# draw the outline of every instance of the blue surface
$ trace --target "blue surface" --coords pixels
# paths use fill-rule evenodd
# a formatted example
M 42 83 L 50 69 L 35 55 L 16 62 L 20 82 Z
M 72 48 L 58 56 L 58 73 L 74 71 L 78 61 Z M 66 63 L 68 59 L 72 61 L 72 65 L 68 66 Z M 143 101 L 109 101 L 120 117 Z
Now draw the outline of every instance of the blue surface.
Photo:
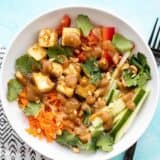
M 78 6 L 82 5 L 101 8 L 115 13 L 124 18 L 137 29 L 138 32 L 142 34 L 145 40 L 147 41 L 155 21 L 156 17 L 160 17 L 160 0 L 133 0 L 135 1 L 127 0 L 120 1 L 114 0 L 71 0 L 67 1 L 63 0 L 59 1 L 51 0 L 25 0 L 27 1 L 21 0 L 2 0 L 0 3 L 0 43 L 7 47 L 11 39 L 13 38 L 14 34 L 18 32 L 29 20 L 45 11 L 56 8 L 61 7 L 70 6 L 74 6 L 74 5 Z M 140 140 L 139 140 L 135 155 L 134 160 L 160 160 L 160 126 L 160 103 L 157 108 L 157 111 L 150 125 L 150 126 Z M 122 154 L 112 160 L 123 160 L 123 154 Z

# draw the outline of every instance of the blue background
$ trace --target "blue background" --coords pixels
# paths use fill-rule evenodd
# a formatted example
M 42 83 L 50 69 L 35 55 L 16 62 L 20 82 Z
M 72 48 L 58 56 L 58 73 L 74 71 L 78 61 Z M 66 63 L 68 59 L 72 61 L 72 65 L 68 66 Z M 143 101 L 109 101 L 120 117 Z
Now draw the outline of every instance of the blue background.
M 0 44 L 4 45 L 4 46 L 8 47 L 10 41 L 17 32 L 29 21 L 33 18 L 45 11 L 60 7 L 71 6 L 88 6 L 101 8 L 115 13 L 124 18 L 132 25 L 136 28 L 138 32 L 142 34 L 143 37 L 147 42 L 153 26 L 155 21 L 156 17 L 160 17 L 160 0 L 120 0 L 89 0 L 67 0 L 69 1 L 61 0 L 56 0 L 58 1 L 52 0 L 1 0 L 0 3 Z M 137 146 L 135 155 L 134 160 L 160 160 L 160 115 L 160 104 L 159 104 L 155 115 L 149 127 L 139 141 Z M 120 154 L 112 160 L 122 160 L 124 154 Z

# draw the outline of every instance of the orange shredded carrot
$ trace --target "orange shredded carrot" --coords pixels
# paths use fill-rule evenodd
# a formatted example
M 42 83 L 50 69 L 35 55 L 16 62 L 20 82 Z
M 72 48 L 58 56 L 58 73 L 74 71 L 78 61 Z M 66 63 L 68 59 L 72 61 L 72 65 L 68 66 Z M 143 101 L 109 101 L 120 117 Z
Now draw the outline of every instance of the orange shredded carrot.
M 26 89 L 24 88 L 20 93 L 18 97 L 18 103 L 21 108 L 25 108 L 28 104 L 27 94 L 26 93 Z
M 61 111 L 62 110 L 62 106 L 61 102 L 57 97 L 57 96 L 56 92 L 52 91 L 52 92 L 46 94 L 45 96 L 45 100 L 43 100 L 49 104 L 54 105 L 57 107 L 58 111 Z
M 49 92 L 51 93 L 46 94 L 46 99 L 47 97 L 48 102 L 55 102 L 53 101 L 57 100 L 57 95 L 53 92 Z
M 37 137 L 41 138 L 45 137 L 49 142 L 55 140 L 56 138 L 57 132 L 63 128 L 61 123 L 60 122 L 56 122 L 55 117 L 55 113 L 54 113 L 50 111 L 42 111 L 42 113 L 41 111 L 37 117 L 31 117 L 33 116 L 28 117 L 29 123 L 29 127 L 26 131 L 30 134 L 34 136 L 39 136 Z

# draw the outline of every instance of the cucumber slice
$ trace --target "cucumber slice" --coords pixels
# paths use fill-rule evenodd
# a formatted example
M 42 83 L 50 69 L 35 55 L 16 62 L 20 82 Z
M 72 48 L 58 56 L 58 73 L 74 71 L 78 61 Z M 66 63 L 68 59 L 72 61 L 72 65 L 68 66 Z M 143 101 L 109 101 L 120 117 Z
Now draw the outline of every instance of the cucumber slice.
M 113 88 L 108 96 L 108 99 L 106 103 L 108 105 L 111 101 L 114 94 L 114 90 Z
M 112 113 L 113 116 L 115 116 L 119 114 L 126 106 L 123 100 L 121 99 L 123 98 L 120 98 L 115 101 L 111 103 L 110 103 L 108 107 L 106 107 L 106 110 L 111 113 Z
M 115 143 L 123 136 L 130 126 L 135 118 L 141 107 L 149 92 L 146 92 L 138 105 L 133 113 L 125 123 L 123 126 L 116 135 L 115 139 Z
M 116 125 L 119 120 L 122 119 L 122 118 L 126 112 L 127 110 L 127 108 L 123 109 L 118 115 L 116 115 L 113 121 L 113 124 Z
M 115 89 L 112 97 L 111 102 L 113 102 L 117 100 L 119 98 L 120 92 L 118 89 Z
M 104 98 L 106 102 L 106 106 L 107 105 L 111 102 L 112 97 L 114 93 L 114 89 L 115 90 L 117 86 L 116 87 L 116 82 L 117 81 L 113 80 L 111 82 L 109 91 Z
M 115 138 L 115 142 L 116 142 L 121 138 L 128 128 L 136 116 L 144 101 L 148 94 L 148 91 L 143 90 L 145 89 L 140 89 L 137 93 L 134 99 L 134 101 L 137 107 L 136 107 L 134 111 L 127 109 L 126 109 L 125 113 L 121 119 L 116 123 L 111 132 L 111 135 Z

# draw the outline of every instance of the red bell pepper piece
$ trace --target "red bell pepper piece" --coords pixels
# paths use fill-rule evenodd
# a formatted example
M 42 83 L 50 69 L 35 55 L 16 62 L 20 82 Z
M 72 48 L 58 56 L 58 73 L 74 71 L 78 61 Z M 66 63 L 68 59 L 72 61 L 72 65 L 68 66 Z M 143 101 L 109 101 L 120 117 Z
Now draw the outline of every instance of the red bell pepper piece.
M 113 36 L 115 32 L 115 28 L 113 27 L 103 27 L 102 30 L 102 34 L 103 40 L 112 40 Z
M 104 56 L 109 65 L 112 64 L 112 58 L 108 52 L 106 50 L 104 53 Z

